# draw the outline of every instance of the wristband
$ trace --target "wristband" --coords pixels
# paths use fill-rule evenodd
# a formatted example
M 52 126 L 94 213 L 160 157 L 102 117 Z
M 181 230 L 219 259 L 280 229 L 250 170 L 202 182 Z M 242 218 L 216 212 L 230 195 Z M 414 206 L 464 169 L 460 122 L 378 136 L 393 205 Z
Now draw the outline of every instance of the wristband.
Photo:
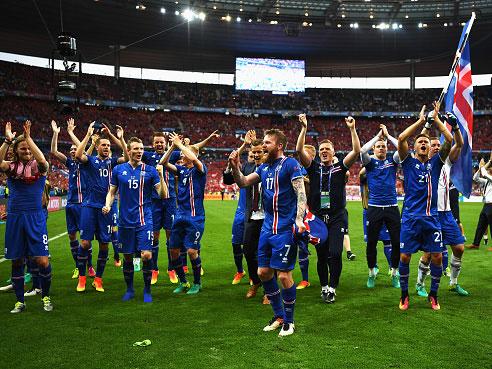
M 424 126 L 427 130 L 430 130 L 432 128 L 432 124 L 431 124 L 428 122 L 426 122 Z
M 10 145 L 14 142 L 12 141 L 11 141 L 6 138 L 5 138 L 4 142 L 8 145 Z

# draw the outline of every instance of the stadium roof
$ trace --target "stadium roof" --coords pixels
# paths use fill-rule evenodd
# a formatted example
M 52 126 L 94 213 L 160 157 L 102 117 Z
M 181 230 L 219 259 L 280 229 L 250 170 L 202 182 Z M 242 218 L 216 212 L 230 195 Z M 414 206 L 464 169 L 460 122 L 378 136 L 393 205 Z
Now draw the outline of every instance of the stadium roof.
M 233 72 L 235 56 L 259 56 L 301 58 L 306 60 L 306 75 L 311 76 L 407 76 L 410 72 L 410 63 L 416 62 L 416 75 L 443 75 L 448 73 L 461 31 L 461 23 L 469 18 L 472 10 L 476 11 L 477 19 L 471 36 L 473 73 L 491 73 L 489 44 L 492 34 L 492 0 L 432 1 L 374 1 L 218 0 L 214 1 L 108 0 L 89 1 L 65 0 L 58 1 L 46 0 L 23 1 L 3 0 L 0 4 L 3 20 L 0 24 L 0 51 L 46 57 L 50 57 L 56 37 L 62 30 L 70 32 L 77 38 L 78 47 L 86 61 L 107 64 L 115 64 L 115 44 L 120 48 L 119 65 L 151 68 L 219 72 Z

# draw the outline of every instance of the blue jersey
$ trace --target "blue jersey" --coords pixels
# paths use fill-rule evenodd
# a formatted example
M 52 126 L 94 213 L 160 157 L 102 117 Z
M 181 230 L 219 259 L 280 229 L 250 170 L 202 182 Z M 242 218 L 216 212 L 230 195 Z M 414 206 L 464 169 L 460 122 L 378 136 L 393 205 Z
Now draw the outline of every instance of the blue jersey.
M 178 199 L 177 197 L 178 209 L 177 214 L 183 216 L 200 217 L 204 217 L 205 213 L 203 205 L 204 196 L 206 181 L 207 170 L 206 165 L 202 163 L 204 172 L 199 171 L 196 167 L 188 168 L 180 165 L 176 165 L 178 178 Z
M 396 176 L 397 166 L 392 157 L 382 160 L 371 158 L 370 162 L 365 166 L 369 193 L 368 205 L 375 206 L 392 206 L 397 205 L 396 182 Z
M 87 181 L 87 201 L 84 201 L 85 206 L 100 208 L 104 207 L 106 197 L 108 190 L 113 168 L 117 165 L 118 158 L 112 158 L 102 159 L 96 156 L 87 156 L 88 160 L 87 162 L 80 165 L 80 169 L 82 169 Z
M 111 181 L 111 185 L 118 188 L 120 202 L 119 213 L 119 226 L 126 228 L 138 227 L 152 224 L 152 199 L 151 195 L 155 188 L 160 182 L 159 176 L 157 171 L 154 167 L 142 163 L 135 168 L 132 167 L 130 163 L 126 162 L 115 167 L 112 172 Z
M 256 173 L 260 176 L 262 187 L 262 202 L 265 213 L 265 217 L 262 230 L 276 234 L 284 232 L 291 231 L 295 221 L 297 210 L 297 196 L 291 183 L 294 179 L 303 177 L 301 172 L 300 165 L 294 158 L 282 157 L 277 159 L 272 163 L 265 163 L 261 165 L 256 169 Z
M 9 176 L 7 179 L 7 185 L 9 190 L 8 205 L 7 204 L 8 213 L 28 213 L 42 210 L 42 196 L 44 189 L 46 180 L 46 176 L 40 175 L 35 181 L 27 181 L 23 179 L 14 178 Z
M 246 209 L 246 188 L 241 188 L 239 192 L 239 196 L 238 203 L 236 211 L 236 214 L 241 213 L 243 215 Z
M 167 186 L 169 190 L 169 198 L 176 199 L 175 184 L 175 179 L 173 174 L 166 169 L 164 169 L 163 177 Z M 156 152 L 145 151 L 142 157 L 142 161 L 146 164 L 155 167 L 157 166 L 163 155 Z M 172 164 L 176 163 L 179 159 L 180 155 L 180 150 L 176 150 L 172 152 L 169 162 Z M 153 191 L 152 196 L 153 199 L 160 199 L 160 195 L 155 191 Z
M 424 163 L 421 162 L 409 154 L 405 160 L 401 164 L 403 169 L 404 179 L 405 198 L 403 208 L 402 215 L 419 216 L 437 216 L 437 198 L 438 183 L 443 163 L 439 154 L 435 155 L 429 160 Z
M 85 176 L 81 175 L 80 167 L 80 163 L 78 161 L 68 157 L 66 161 L 66 165 L 69 171 L 69 178 L 68 189 L 67 202 L 71 204 L 79 204 L 83 202 L 85 196 L 86 188 L 86 183 Z

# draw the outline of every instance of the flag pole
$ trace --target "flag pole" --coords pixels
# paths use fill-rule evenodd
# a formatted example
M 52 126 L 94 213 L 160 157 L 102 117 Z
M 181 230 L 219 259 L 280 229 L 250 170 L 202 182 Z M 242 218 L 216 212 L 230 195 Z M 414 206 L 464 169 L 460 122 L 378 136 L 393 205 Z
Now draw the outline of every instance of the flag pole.
M 464 48 L 467 43 L 476 15 L 473 11 L 471 16 L 469 26 L 462 43 L 460 44 L 456 53 L 452 67 L 450 73 L 449 73 L 447 82 L 440 95 L 438 102 L 442 104 L 444 97 L 448 90 L 453 77 L 457 67 L 459 63 L 460 58 Z

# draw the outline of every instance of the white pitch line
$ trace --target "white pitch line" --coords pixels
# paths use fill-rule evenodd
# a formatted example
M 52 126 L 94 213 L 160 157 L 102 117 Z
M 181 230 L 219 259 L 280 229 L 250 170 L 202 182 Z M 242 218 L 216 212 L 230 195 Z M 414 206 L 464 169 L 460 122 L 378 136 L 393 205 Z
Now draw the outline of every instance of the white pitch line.
M 48 238 L 48 242 L 55 240 L 64 236 L 68 234 L 68 232 L 64 232 L 62 233 L 57 235 L 49 239 Z M 7 260 L 3 257 L 1 258 L 0 259 L 0 263 L 1 263 Z

